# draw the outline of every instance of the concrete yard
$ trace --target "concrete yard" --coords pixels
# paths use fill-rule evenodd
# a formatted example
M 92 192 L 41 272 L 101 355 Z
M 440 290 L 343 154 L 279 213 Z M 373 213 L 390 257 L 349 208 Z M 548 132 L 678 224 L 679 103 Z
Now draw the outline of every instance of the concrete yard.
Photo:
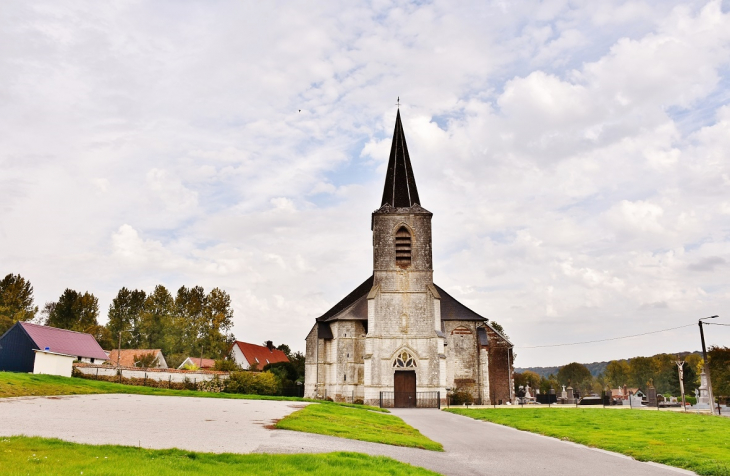
M 427 436 L 443 444 L 447 452 L 442 453 L 370 443 L 312 434 L 270 429 L 273 423 L 307 404 L 298 402 L 125 395 L 85 395 L 79 396 L 0 398 L 0 436 L 19 435 L 53 437 L 78 443 L 127 445 L 148 448 L 177 448 L 195 451 L 221 453 L 307 453 L 339 451 L 352 451 L 386 456 L 448 475 L 504 475 L 549 474 L 559 467 L 576 474 L 624 473 L 650 476 L 688 474 L 693 473 L 663 466 L 638 462 L 626 457 L 436 410 L 402 409 L 393 412 Z

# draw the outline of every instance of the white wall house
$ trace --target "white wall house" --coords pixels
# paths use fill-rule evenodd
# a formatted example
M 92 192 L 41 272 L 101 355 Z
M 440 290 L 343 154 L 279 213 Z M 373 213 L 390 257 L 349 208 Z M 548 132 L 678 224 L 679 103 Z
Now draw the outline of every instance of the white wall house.
M 44 350 L 35 350 L 35 358 L 33 372 L 35 374 L 58 375 L 58 376 L 71 377 L 72 373 L 73 363 L 77 356 L 57 353 Z

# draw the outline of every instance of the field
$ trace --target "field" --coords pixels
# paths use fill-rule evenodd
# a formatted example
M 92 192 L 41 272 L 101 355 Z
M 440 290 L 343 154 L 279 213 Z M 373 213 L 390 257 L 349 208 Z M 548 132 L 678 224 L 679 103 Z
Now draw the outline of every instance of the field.
M 4 474 L 43 475 L 47 474 L 62 475 L 154 475 L 205 474 L 228 475 L 331 475 L 356 476 L 373 474 L 427 476 L 435 473 L 384 457 L 373 457 L 357 453 L 340 453 L 285 455 L 253 454 L 244 455 L 199 453 L 177 450 L 151 450 L 120 446 L 99 446 L 70 443 L 52 439 L 21 437 L 0 438 L 0 466 Z
M 570 441 L 627 455 L 641 461 L 652 461 L 690 470 L 702 475 L 730 475 L 730 419 L 700 414 L 663 411 L 557 408 L 517 408 L 513 409 L 450 409 L 446 411 Z
M 88 379 L 6 372 L 0 372 L 0 397 L 42 396 L 97 394 L 106 394 L 110 393 L 152 395 L 216 398 L 271 400 L 305 401 L 305 399 L 294 397 L 265 396 L 222 393 L 202 392 L 190 390 L 173 390 L 120 384 L 103 381 L 88 380 Z
M 442 445 L 427 438 L 418 431 L 405 423 L 398 417 L 368 410 L 373 407 L 353 406 L 349 407 L 338 405 L 310 405 L 293 413 L 277 423 L 276 428 L 314 433 L 371 442 L 400 446 L 413 447 L 436 451 L 443 451 Z

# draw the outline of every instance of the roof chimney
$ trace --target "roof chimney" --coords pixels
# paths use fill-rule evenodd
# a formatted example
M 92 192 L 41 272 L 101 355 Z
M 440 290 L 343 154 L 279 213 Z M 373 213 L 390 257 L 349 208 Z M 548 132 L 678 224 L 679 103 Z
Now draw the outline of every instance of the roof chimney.
M 274 345 L 273 347 L 273 342 L 269 340 L 270 341 L 266 341 L 266 346 L 269 350 L 270 352 L 273 351 Z

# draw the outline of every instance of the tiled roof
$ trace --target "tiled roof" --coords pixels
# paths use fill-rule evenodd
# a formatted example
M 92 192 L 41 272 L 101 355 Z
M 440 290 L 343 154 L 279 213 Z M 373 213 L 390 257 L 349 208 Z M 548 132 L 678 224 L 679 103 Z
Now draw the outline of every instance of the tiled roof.
M 267 363 L 290 362 L 285 353 L 277 349 L 270 350 L 266 347 L 248 343 L 237 341 L 233 344 L 239 348 L 250 365 L 257 364 L 260 371 Z
M 151 353 L 157 356 L 161 354 L 161 349 L 121 349 L 121 356 L 119 356 L 120 350 L 115 349 L 109 352 L 109 357 L 110 363 L 116 366 L 119 358 L 119 365 L 123 367 L 135 367 L 135 355 L 140 357 Z M 158 357 L 158 365 L 160 364 Z
M 215 365 L 215 359 L 211 359 L 196 357 L 187 357 L 183 364 L 188 360 L 196 366 L 201 369 L 212 369 Z
M 34 324 L 26 322 L 18 322 L 40 350 L 44 350 L 47 346 L 51 352 L 74 356 L 104 360 L 108 359 L 106 354 L 92 335 L 68 330 Z

